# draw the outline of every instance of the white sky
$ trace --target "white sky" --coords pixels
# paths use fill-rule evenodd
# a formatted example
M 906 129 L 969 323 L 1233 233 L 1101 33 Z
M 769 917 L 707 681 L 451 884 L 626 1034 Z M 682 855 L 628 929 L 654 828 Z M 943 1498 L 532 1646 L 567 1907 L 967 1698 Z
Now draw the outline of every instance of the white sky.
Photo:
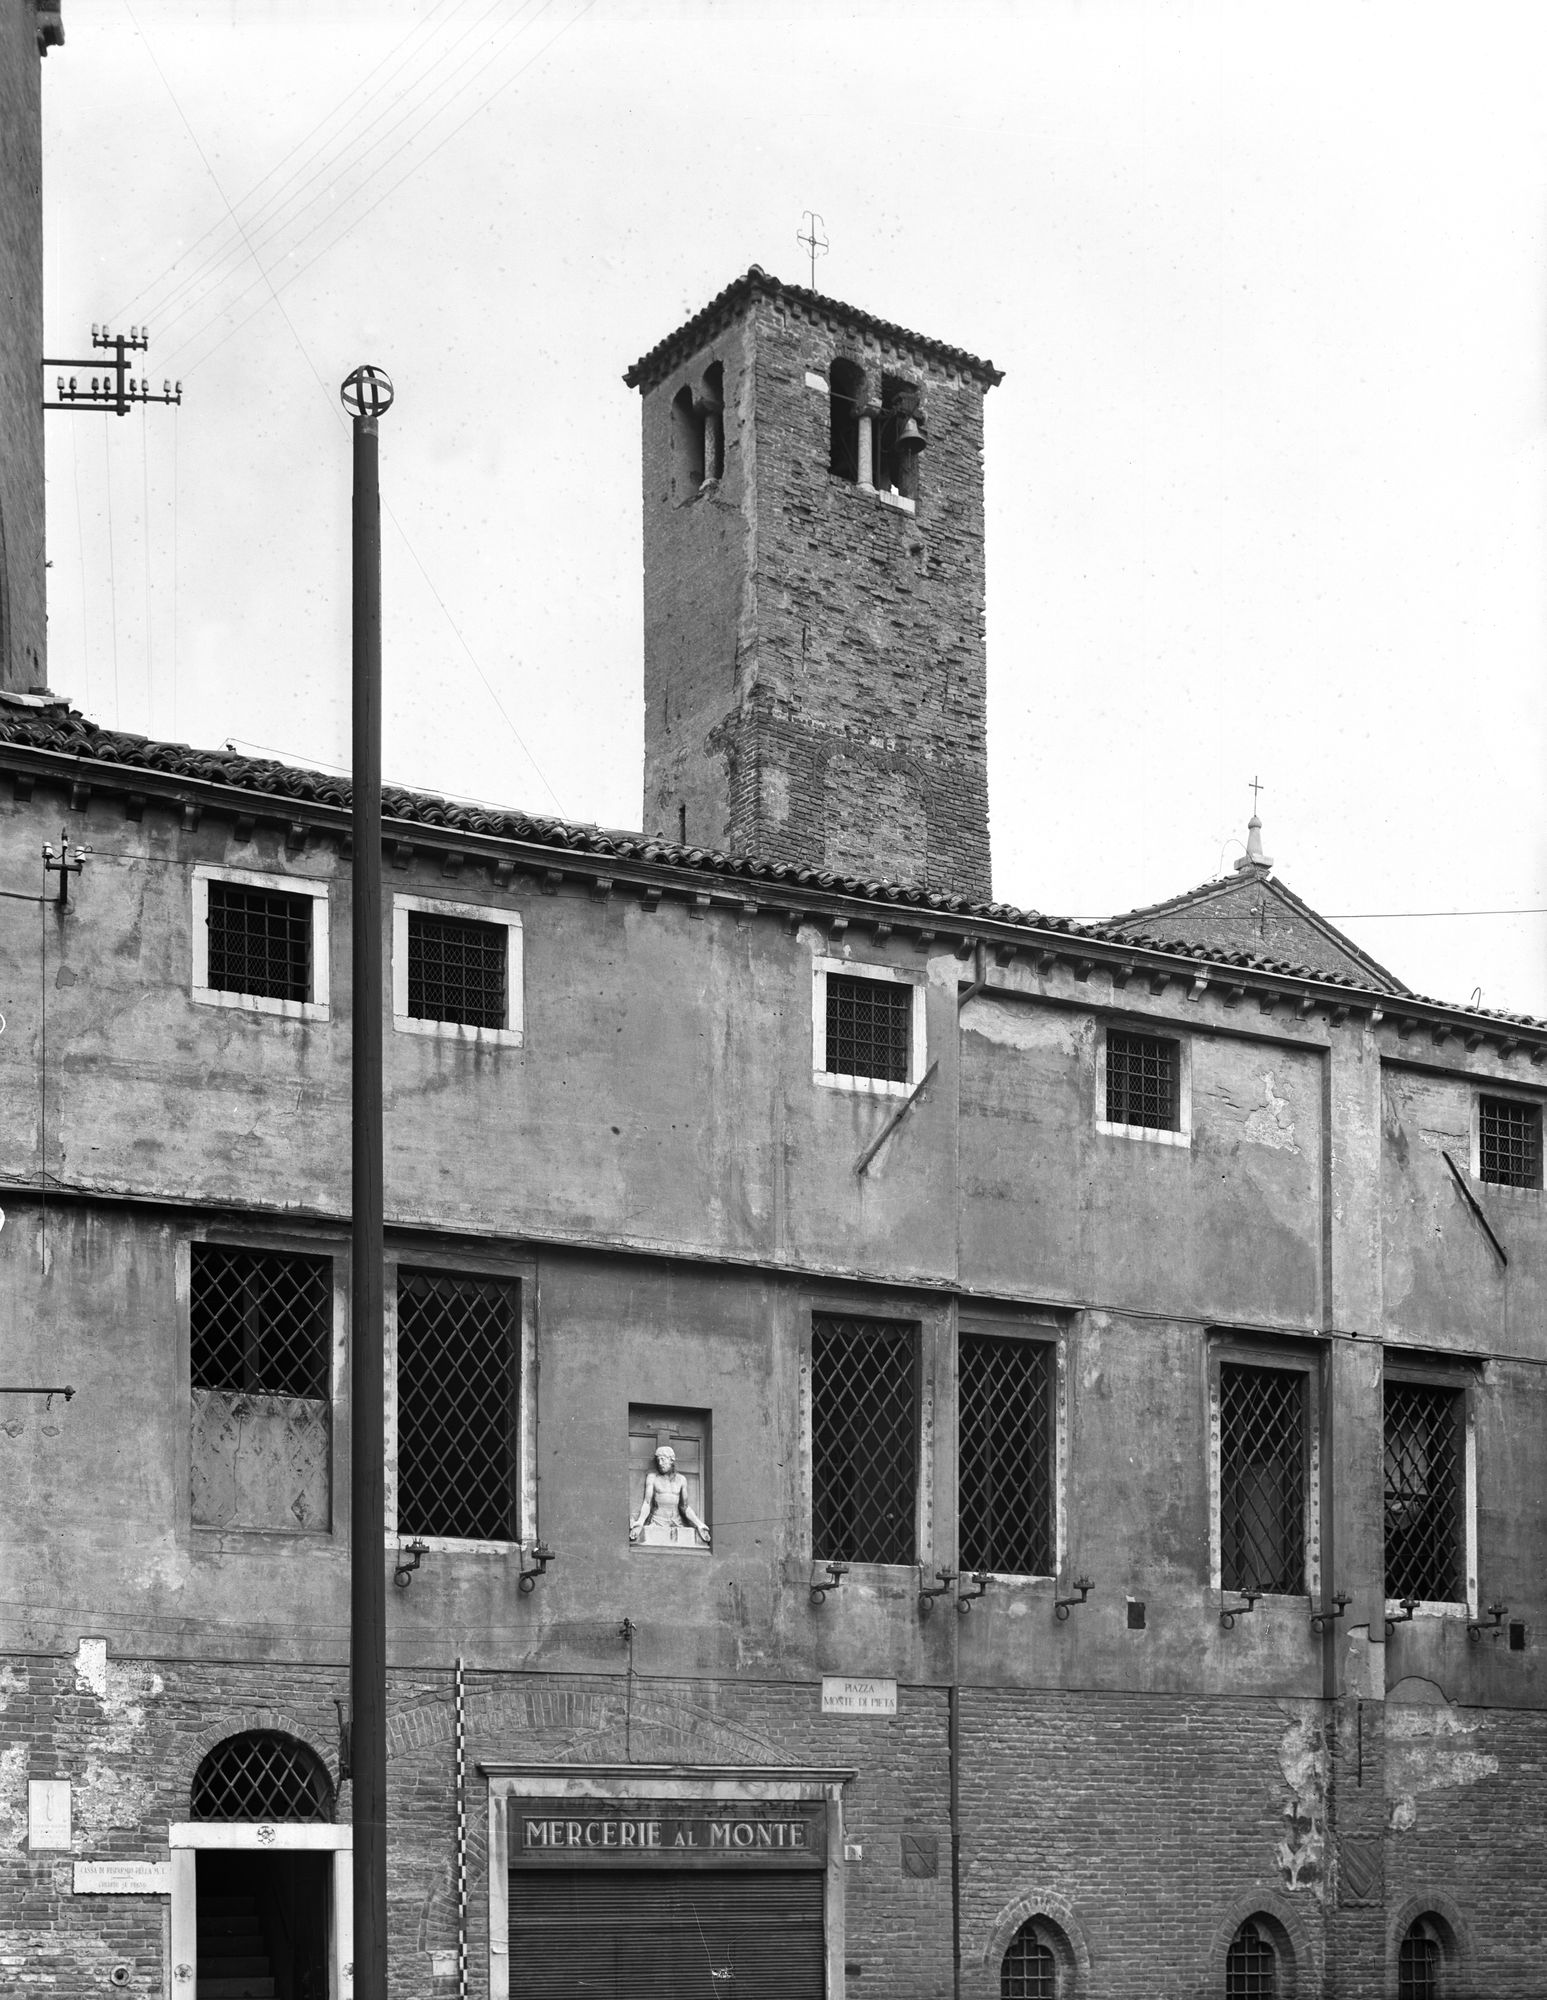
M 1512 909 L 1531 916 L 1346 920 L 1347 931 L 1422 992 L 1547 1015 L 1547 91 L 1547 8 L 1383 0 L 949 0 L 806 4 L 735 0 L 66 0 L 67 44 L 44 64 L 47 354 L 86 355 L 92 321 L 150 323 L 149 375 L 183 378 L 181 411 L 49 415 L 50 682 L 106 724 L 340 766 L 348 759 L 349 448 L 336 385 L 361 360 L 387 367 L 399 396 L 383 430 L 386 773 L 401 782 L 621 827 L 639 824 L 642 754 L 639 415 L 622 370 L 752 262 L 802 283 L 801 211 L 819 209 L 831 243 L 818 288 L 991 358 L 1008 373 L 987 404 L 991 802 L 996 894 L 1058 915 L 1099 916 L 1178 892 L 1230 867 L 1260 775 L 1265 843 L 1286 881 L 1325 913 Z

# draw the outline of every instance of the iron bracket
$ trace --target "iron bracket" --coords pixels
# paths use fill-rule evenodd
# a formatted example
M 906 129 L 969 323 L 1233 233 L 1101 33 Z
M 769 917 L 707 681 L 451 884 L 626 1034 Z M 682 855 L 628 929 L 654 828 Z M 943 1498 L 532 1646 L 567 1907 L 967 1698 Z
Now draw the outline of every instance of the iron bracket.
M 1492 1620 L 1491 1624 L 1484 1623 L 1482 1619 L 1468 1621 L 1467 1630 L 1469 1642 L 1476 1643 L 1485 1632 L 1496 1636 L 1508 1611 L 1508 1606 L 1502 1603 L 1496 1602 L 1487 1607 L 1487 1617 Z
M 1398 1624 L 1412 1621 L 1417 1606 L 1422 1600 L 1415 1597 L 1405 1597 L 1399 1600 L 1401 1607 L 1400 1613 L 1387 1613 L 1384 1622 L 1385 1635 L 1389 1640 L 1393 1635 Z
M 1095 1587 L 1093 1581 L 1085 1577 L 1076 1578 L 1072 1587 L 1079 1595 L 1055 1600 L 1054 1609 L 1055 1617 L 1061 1622 L 1067 1622 L 1071 1608 L 1084 1604 L 1089 1594 Z
M 972 1574 L 972 1582 L 978 1587 L 966 1591 L 958 1589 L 956 1601 L 956 1609 L 959 1614 L 965 1615 L 969 1613 L 973 1602 L 985 1595 L 993 1574 L 984 1570 Z
M 918 1595 L 918 1602 L 921 1615 L 928 1616 L 932 1610 L 932 1600 L 948 1593 L 959 1572 L 946 1568 L 940 1568 L 935 1571 L 939 1583 L 934 1587 L 926 1587 L 923 1582 L 924 1570 L 920 1564 L 920 1587 Z
M 1257 1602 L 1264 1593 L 1260 1591 L 1244 1590 L 1240 1593 L 1246 1600 L 1244 1604 L 1222 1607 L 1219 1618 L 1221 1629 L 1232 1630 L 1237 1617 L 1252 1612 Z
M 535 1566 L 531 1569 L 521 1568 L 518 1575 L 518 1589 L 523 1594 L 531 1594 L 538 1578 L 545 1575 L 548 1564 L 555 1559 L 555 1552 L 540 1539 L 534 1543 L 531 1552 Z
M 404 1552 L 413 1558 L 410 1562 L 398 1562 L 394 1570 L 393 1582 L 397 1587 L 405 1589 L 410 1586 L 413 1573 L 419 1569 L 425 1556 L 429 1551 L 427 1545 L 417 1538 L 408 1544 Z
M 848 1573 L 849 1565 L 841 1562 L 831 1561 L 825 1564 L 827 1581 L 819 1584 L 815 1582 L 810 1583 L 810 1599 L 813 1605 L 820 1606 L 824 1604 L 828 1592 L 840 1588 L 844 1576 Z
M 1311 1630 L 1320 1633 L 1324 1633 L 1330 1630 L 1335 1622 L 1345 1616 L 1347 1607 L 1352 1600 L 1351 1594 L 1340 1592 L 1334 1593 L 1333 1601 L 1334 1609 L 1320 1611 L 1312 1614 L 1310 1620 Z

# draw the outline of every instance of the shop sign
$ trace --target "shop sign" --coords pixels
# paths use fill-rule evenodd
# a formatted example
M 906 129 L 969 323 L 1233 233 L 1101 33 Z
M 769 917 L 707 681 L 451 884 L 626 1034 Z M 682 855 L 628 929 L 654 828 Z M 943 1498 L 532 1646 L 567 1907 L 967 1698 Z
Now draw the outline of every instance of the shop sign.
M 73 1868 L 73 1893 L 78 1894 L 169 1895 L 171 1891 L 171 1861 L 125 1860 L 121 1861 L 76 1861 Z
M 609 1865 L 748 1864 L 758 1866 L 824 1866 L 826 1853 L 826 1807 L 821 1801 L 599 1800 L 512 1797 L 508 1803 L 511 1865 L 554 1863 L 565 1867 L 594 1862 Z
M 897 1715 L 897 1685 L 895 1680 L 846 1676 L 824 1676 L 822 1680 L 821 1712 L 825 1715 L 888 1717 Z

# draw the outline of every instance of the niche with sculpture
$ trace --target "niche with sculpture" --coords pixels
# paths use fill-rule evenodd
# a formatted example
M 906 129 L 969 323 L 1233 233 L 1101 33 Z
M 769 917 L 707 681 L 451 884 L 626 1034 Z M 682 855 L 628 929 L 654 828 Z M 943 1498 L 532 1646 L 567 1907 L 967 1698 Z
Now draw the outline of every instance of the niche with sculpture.
M 628 1540 L 632 1549 L 707 1554 L 712 1541 L 708 1510 L 709 1412 L 631 1405 L 629 1428 L 629 1495 Z

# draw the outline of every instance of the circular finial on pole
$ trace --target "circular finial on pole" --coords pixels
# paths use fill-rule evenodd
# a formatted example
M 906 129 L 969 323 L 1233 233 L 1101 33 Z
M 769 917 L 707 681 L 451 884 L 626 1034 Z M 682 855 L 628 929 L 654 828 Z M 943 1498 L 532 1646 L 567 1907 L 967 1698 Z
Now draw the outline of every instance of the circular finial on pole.
M 377 417 L 391 407 L 394 400 L 393 385 L 385 370 L 367 363 L 357 368 L 345 379 L 340 391 L 343 406 L 354 417 Z

